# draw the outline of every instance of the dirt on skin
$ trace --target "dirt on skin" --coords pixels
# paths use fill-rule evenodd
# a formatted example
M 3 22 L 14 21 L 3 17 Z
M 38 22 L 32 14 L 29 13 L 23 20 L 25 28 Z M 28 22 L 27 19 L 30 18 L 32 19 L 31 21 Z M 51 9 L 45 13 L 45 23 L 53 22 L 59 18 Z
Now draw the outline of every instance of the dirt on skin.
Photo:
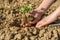
M 60 24 L 51 24 L 44 27 L 39 28 L 39 29 L 34 26 L 22 28 L 20 27 L 21 21 L 23 15 L 20 10 L 19 7 L 19 6 L 23 5 L 27 6 L 28 4 L 32 4 L 34 8 L 34 9 L 38 7 L 39 5 L 40 3 L 41 5 L 42 0 L 0 0 L 0 40 L 60 40 L 60 25 L 59 27 Z M 50 8 L 46 11 L 47 16 L 48 15 L 54 11 L 60 4 L 60 0 L 57 0 L 56 2 L 52 4 Z M 27 21 L 28 19 L 30 17 L 27 17 Z M 25 17 L 24 19 L 26 19 Z M 59 18 L 58 19 L 59 21 Z M 30 20 L 29 19 L 29 21 L 30 21 Z

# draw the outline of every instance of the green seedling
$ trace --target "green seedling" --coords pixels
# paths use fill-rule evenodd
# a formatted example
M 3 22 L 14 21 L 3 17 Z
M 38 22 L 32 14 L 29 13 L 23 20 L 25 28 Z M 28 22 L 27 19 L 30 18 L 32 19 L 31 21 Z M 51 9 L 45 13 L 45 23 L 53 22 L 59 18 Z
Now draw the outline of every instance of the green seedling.
M 27 5 L 29 6 L 21 6 L 18 8 L 22 11 L 20 12 L 27 13 L 33 10 L 33 8 L 31 4 Z

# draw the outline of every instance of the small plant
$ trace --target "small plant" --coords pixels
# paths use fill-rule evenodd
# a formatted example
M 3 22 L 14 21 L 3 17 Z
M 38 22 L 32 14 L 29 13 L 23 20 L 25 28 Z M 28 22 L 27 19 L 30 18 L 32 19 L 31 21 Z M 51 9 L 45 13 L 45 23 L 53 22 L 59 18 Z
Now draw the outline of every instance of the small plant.
M 20 12 L 27 13 L 33 10 L 33 8 L 31 4 L 27 5 L 29 6 L 21 6 L 18 8 L 22 11 Z
M 32 21 L 33 19 L 34 21 L 34 17 L 28 12 L 31 12 L 33 9 L 32 5 L 30 4 L 27 6 L 20 6 L 19 8 L 22 13 L 21 24 L 20 26 L 26 23 L 28 23 Z

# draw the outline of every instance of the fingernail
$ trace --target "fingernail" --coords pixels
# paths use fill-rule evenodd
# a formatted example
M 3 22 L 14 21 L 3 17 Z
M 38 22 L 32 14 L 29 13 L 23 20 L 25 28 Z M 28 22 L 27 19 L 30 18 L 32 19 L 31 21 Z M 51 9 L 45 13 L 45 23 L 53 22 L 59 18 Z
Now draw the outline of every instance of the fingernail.
M 25 27 L 25 25 L 22 26 Z
M 20 26 L 23 26 L 21 23 Z
M 28 25 L 27 23 L 26 26 Z
M 39 25 L 35 27 L 39 28 L 42 27 L 40 26 L 42 25 Z
M 41 27 L 37 27 L 35 28 L 39 28 Z

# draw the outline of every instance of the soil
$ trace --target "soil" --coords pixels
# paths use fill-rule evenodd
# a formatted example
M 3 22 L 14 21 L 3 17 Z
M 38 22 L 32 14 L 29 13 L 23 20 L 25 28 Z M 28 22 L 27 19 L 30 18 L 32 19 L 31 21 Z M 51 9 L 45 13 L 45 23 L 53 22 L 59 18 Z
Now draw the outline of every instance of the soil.
M 22 17 L 25 16 L 23 21 L 25 22 L 27 21 L 25 20 L 30 21 L 32 20 L 27 20 L 30 18 L 28 17 L 27 17 L 23 14 L 21 12 L 19 8 L 19 6 L 25 5 L 26 6 L 29 4 L 33 5 L 33 7 L 34 9 L 38 7 L 39 5 L 40 3 L 41 5 L 42 0 L 0 0 L 0 40 L 60 40 L 60 25 L 59 27 L 60 23 L 58 24 L 56 23 L 60 21 L 60 20 L 60 18 L 58 18 L 59 21 L 56 22 L 52 24 L 48 25 L 47 25 L 44 27 L 39 28 L 39 29 L 35 27 L 35 24 L 34 26 L 22 28 L 20 25 L 21 23 Z M 47 10 L 45 14 L 48 14 L 46 15 L 44 15 L 44 17 L 48 15 L 53 12 L 60 4 L 60 0 L 57 0 L 56 2 L 52 4 L 48 10 Z M 26 14 L 26 13 L 25 12 L 25 14 Z M 28 16 L 29 16 L 29 15 L 28 14 Z M 27 18 L 28 19 L 26 19 L 26 18 Z

